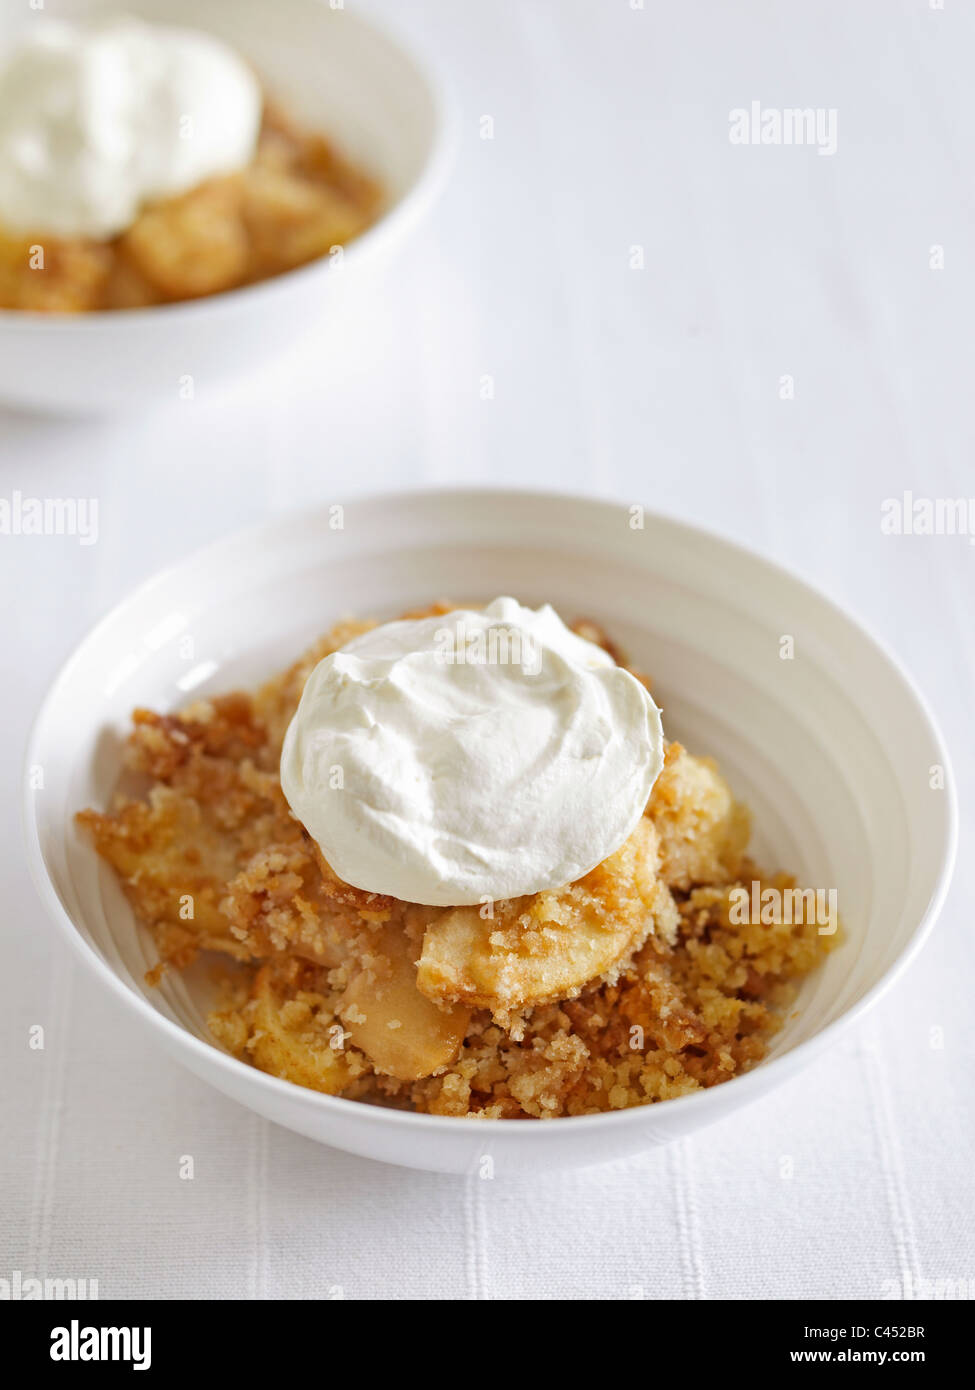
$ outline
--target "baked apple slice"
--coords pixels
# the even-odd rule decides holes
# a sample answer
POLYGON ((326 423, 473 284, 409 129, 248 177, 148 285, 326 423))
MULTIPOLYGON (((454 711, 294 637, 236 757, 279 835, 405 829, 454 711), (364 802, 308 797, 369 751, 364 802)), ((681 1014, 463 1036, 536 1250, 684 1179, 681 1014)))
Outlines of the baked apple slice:
MULTIPOLYGON (((295 979, 278 979, 273 966, 265 965, 258 971, 253 983, 250 1003, 245 1011, 247 1038, 236 1041, 232 1036, 234 1015, 211 1015, 210 1025, 216 1036, 240 1056, 244 1048, 257 1068, 302 1086, 328 1094, 339 1094, 350 1081, 349 1067, 344 1054, 342 1028, 333 1015, 324 996, 295 989, 295 979)), ((300 977, 302 967, 296 962, 284 962, 284 974, 300 977)))
POLYGON ((629 957, 655 928, 668 935, 676 929, 676 908, 657 880, 658 846, 654 827, 645 817, 621 848, 580 880, 562 889, 496 903, 489 909, 467 906, 450 909, 425 930, 416 985, 431 1000, 488 1008, 499 1018, 523 1008, 570 997, 629 957))
POLYGON ((672 743, 667 747, 664 766, 653 788, 646 813, 658 832, 660 844, 661 876, 668 886, 683 891, 698 883, 727 883, 736 876, 750 835, 750 819, 746 808, 735 801, 728 785, 712 759, 691 756, 680 744, 672 743))
POLYGON ((353 1044, 368 1056, 376 1071, 408 1082, 429 1076, 451 1063, 461 1045, 469 1024, 470 1008, 458 1003, 441 1004, 421 993, 416 984, 420 934, 397 921, 370 933, 360 964, 339 1001, 338 1012, 353 1044))

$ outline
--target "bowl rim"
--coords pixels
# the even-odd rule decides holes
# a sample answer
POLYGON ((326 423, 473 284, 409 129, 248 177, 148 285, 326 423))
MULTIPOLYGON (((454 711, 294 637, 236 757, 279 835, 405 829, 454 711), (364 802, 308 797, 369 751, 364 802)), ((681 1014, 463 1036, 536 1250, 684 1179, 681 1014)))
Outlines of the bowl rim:
MULTIPOLYGON (((174 1054, 183 1050, 200 1060, 205 1073, 211 1067, 286 1104, 296 1102, 339 1122, 353 1113, 360 1124, 411 1130, 417 1133, 454 1133, 466 1117, 440 1116, 397 1110, 318 1092, 257 1069, 167 1018, 117 975, 92 944, 87 942, 60 901, 45 864, 28 769, 39 762, 37 740, 50 709, 91 639, 125 610, 168 581, 177 572, 244 540, 257 541, 318 517, 327 522, 331 503, 287 513, 229 532, 194 550, 140 582, 85 632, 53 676, 29 731, 22 768, 22 821, 31 878, 48 915, 68 937, 75 952, 127 1007, 172 1043, 174 1054)), ((701 1112, 700 1126, 722 1117, 720 1098, 731 1084, 742 1105, 780 1084, 812 1060, 876 1004, 915 959, 934 927, 951 883, 958 842, 958 800, 951 761, 941 730, 927 700, 899 659, 850 608, 841 605, 800 573, 711 528, 653 508, 644 508, 645 516, 692 537, 725 547, 777 577, 799 585, 845 622, 853 624, 906 687, 946 770, 947 820, 936 881, 923 914, 899 954, 867 992, 831 1023, 778 1057, 768 1058, 719 1086, 628 1109, 577 1116, 560 1116, 553 1124, 517 1125, 505 1119, 478 1119, 479 1132, 515 1135, 571 1133, 580 1129, 638 1127, 663 1104, 669 1115, 701 1112)), ((343 505, 395 507, 423 497, 431 501, 479 498, 496 503, 504 499, 566 504, 608 512, 630 508, 632 502, 573 492, 532 487, 486 487, 476 483, 469 486, 428 486, 355 494, 343 505)), ((519 1139, 518 1143, 555 1143, 548 1139, 519 1139)))
MULTIPOLYGON (((383 206, 375 221, 343 247, 342 271, 372 257, 391 239, 408 231, 444 188, 459 146, 459 110, 453 82, 442 65, 435 63, 414 36, 404 34, 402 26, 372 11, 344 12, 343 22, 351 22, 382 37, 406 59, 425 87, 433 105, 433 131, 420 171, 392 204, 383 206)), ((0 308, 0 331, 24 329, 33 333, 65 332, 83 334, 115 327, 137 331, 144 326, 195 320, 207 314, 242 312, 277 293, 305 288, 307 282, 336 273, 328 255, 252 283, 194 298, 141 307, 75 312, 0 308)))

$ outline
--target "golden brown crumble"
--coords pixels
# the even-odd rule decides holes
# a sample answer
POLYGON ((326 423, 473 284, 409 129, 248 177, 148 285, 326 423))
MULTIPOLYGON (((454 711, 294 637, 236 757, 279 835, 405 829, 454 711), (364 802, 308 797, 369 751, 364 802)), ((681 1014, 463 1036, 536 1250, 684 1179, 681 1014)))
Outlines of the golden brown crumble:
MULTIPOLYGON (((783 890, 795 882, 785 874, 765 875, 745 857, 750 822, 713 763, 671 744, 642 822, 622 848, 574 885, 484 907, 436 909, 358 890, 339 880, 287 807, 277 778, 281 744, 307 677, 318 661, 372 623, 342 622, 261 691, 199 701, 172 716, 136 710, 126 764, 150 783, 144 799, 119 798, 111 813, 80 812, 98 850, 118 873, 137 915, 152 931, 161 958, 151 977, 211 951, 243 964, 244 991, 210 1015, 211 1031, 223 1047, 268 1072, 319 1091, 442 1115, 514 1118, 578 1115, 642 1105, 718 1084, 759 1062, 799 979, 818 965, 837 937, 820 935, 816 924, 738 924, 729 917, 731 888, 754 881, 783 890)), ((619 656, 596 625, 582 620, 575 628, 619 656)), ((448 611, 442 602, 423 613, 448 611)))

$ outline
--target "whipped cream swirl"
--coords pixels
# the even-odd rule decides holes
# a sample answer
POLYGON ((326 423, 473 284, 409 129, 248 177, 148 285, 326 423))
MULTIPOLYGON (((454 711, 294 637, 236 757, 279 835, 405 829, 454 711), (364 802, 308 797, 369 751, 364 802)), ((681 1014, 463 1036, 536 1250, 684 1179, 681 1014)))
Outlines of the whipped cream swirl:
POLYGON ((89 28, 45 18, 0 58, 0 225, 8 232, 108 239, 128 228, 148 201, 179 195, 211 177, 234 172, 249 163, 255 151, 263 107, 259 83, 247 64, 218 39, 201 32, 146 24, 127 18, 89 28))
POLYGON ((599 647, 569 631, 549 605, 535 610, 501 597, 484 609, 388 623, 358 637, 320 662, 311 674, 286 736, 281 757, 281 783, 289 804, 338 876, 358 888, 434 906, 475 904, 559 888, 587 873, 621 845, 635 828, 663 764, 663 735, 659 711, 643 685, 599 647))

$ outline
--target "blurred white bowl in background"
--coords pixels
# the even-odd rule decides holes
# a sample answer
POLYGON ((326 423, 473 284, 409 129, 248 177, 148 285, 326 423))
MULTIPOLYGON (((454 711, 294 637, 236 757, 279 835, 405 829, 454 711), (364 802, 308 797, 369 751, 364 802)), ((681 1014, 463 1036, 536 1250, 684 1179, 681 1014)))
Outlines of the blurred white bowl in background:
POLYGON ((65 413, 123 410, 166 395, 176 396, 188 376, 199 386, 246 370, 294 343, 325 314, 335 315, 337 332, 344 314, 355 313, 355 289, 366 275, 378 274, 434 200, 449 167, 454 126, 445 87, 401 40, 344 9, 333 9, 323 0, 155 0, 59 0, 39 13, 26 6, 5 6, 0 17, 0 49, 20 31, 50 15, 82 21, 123 11, 150 21, 199 28, 220 36, 251 60, 272 95, 307 126, 335 139, 337 146, 382 181, 387 197, 384 215, 347 248, 339 267, 324 259, 257 284, 204 299, 143 309, 69 315, 0 310, 0 400, 22 408, 65 413))
POLYGON ((25 819, 31 869, 46 907, 98 978, 187 1067, 251 1109, 314 1139, 369 1157, 431 1170, 470 1172, 490 1152, 497 1172, 588 1164, 626 1156, 699 1129, 789 1078, 882 994, 918 950, 942 903, 953 863, 957 816, 946 750, 924 702, 900 668, 855 621, 796 577, 717 536, 650 513, 636 530, 629 507, 545 493, 438 491, 374 497, 277 521, 219 542, 149 581, 108 615, 85 639, 50 688, 30 739, 26 766, 44 773, 26 780, 25 819), (120 747, 136 704, 169 711, 196 695, 254 685, 289 663, 316 636, 349 612, 387 616, 445 595, 458 600, 486 599, 511 594, 533 606, 548 600, 568 619, 584 614, 603 624, 641 669, 650 672, 668 736, 718 758, 738 795, 753 808, 757 861, 795 871, 809 887, 836 888, 847 939, 803 985, 796 1005, 760 1067, 715 1089, 639 1109, 549 1122, 474 1121, 402 1113, 314 1093, 257 1071, 220 1050, 208 1035, 206 986, 171 973, 159 989, 143 980, 156 955, 113 876, 72 822, 77 809, 108 804, 120 770, 120 747), (928 770, 944 766, 946 789, 931 789, 928 770), (794 658, 779 655, 784 635, 794 638, 794 658), (192 634, 192 660, 183 657, 185 635, 192 634))

